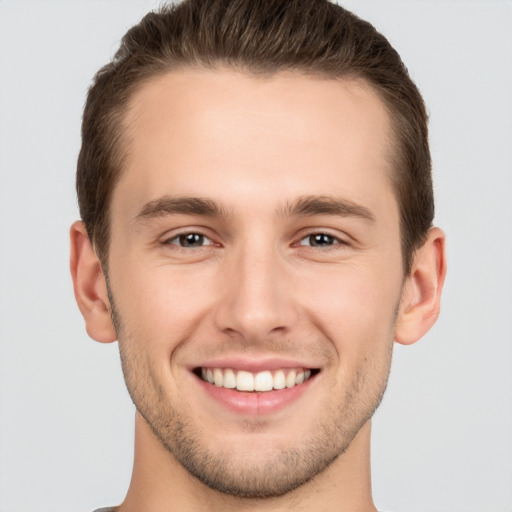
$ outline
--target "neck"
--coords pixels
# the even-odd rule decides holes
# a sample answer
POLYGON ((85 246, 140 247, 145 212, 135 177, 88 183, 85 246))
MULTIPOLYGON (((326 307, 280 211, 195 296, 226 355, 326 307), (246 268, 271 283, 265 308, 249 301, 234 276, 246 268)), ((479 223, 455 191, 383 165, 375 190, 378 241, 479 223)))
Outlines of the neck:
POLYGON ((184 469, 181 465, 160 443, 143 418, 137 412, 136 417, 135 454, 134 465, 131 483, 124 503, 119 507, 118 512, 134 512, 142 510, 150 510, 154 512, 211 512, 221 510, 228 512, 279 512, 292 509, 296 512, 306 511, 311 512, 372 512, 376 510, 371 496, 370 457, 370 434, 371 426, 369 420, 360 430, 345 453, 338 457, 328 468, 317 475, 309 482, 297 489, 279 497, 262 499, 248 499, 229 496, 207 487, 184 469))

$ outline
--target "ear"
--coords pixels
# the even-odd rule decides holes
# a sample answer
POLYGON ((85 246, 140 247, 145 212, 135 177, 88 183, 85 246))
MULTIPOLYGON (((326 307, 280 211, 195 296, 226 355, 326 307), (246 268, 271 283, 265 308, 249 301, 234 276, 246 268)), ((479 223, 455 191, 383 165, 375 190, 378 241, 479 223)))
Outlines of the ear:
POLYGON ((402 295, 395 331, 395 340, 403 345, 411 344, 419 340, 433 325, 439 316, 441 295, 446 273, 445 234, 438 228, 433 227, 429 230, 426 241, 414 254, 411 271, 406 279, 402 295))
POLYGON ((79 308, 85 320, 86 330, 90 337, 99 342, 105 343, 114 342, 118 338, 111 320, 110 307, 105 279, 100 262, 92 246, 83 222, 77 221, 71 226, 70 235, 71 252, 70 257, 70 267, 73 283, 75 297, 79 308))

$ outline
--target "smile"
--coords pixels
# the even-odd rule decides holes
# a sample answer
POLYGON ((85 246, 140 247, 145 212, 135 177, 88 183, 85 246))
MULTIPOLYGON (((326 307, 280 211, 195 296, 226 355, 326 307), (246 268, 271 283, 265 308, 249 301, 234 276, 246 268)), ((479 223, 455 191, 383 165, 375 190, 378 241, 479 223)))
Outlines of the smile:
POLYGON ((236 370, 228 368, 211 368, 203 367, 196 370, 197 375, 200 376, 203 381, 216 386, 216 387, 246 392, 268 392, 274 390, 281 390, 287 388, 293 388, 302 384, 312 377, 319 370, 314 370, 301 368, 291 369, 266 370, 255 373, 243 370, 236 370))

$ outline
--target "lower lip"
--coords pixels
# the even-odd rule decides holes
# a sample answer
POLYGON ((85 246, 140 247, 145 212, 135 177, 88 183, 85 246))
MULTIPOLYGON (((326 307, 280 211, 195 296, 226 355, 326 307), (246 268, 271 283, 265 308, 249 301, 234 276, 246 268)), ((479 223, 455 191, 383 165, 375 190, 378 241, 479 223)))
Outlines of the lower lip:
POLYGON ((310 387, 312 383, 317 377, 315 374, 302 384, 280 390, 275 390, 264 392, 243 392, 216 386, 196 377, 197 382, 208 395, 210 397, 237 414, 250 415, 261 415, 274 413, 298 400, 310 387))

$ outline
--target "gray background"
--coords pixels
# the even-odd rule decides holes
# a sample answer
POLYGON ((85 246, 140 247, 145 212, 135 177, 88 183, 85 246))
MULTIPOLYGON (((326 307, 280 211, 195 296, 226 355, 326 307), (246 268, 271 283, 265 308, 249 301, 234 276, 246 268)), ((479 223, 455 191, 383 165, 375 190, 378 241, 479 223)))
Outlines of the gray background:
MULTIPOLYGON (((440 321, 416 346, 397 346, 387 395, 374 421, 373 480, 377 506, 399 512, 512 512, 512 1, 351 1, 344 4, 376 25, 398 49, 424 95, 431 115, 431 137, 437 198, 437 223, 447 232, 449 269, 440 321)), ((157 3, 153 1, 4 1, 0 5, 0 512, 89 512, 96 507, 120 503, 128 486, 132 461, 133 407, 124 388, 116 345, 100 345, 88 339, 74 301, 68 270, 68 226, 78 217, 74 189, 74 172, 79 143, 80 118, 85 92, 94 72, 111 57, 123 32, 157 3)))

